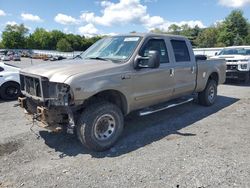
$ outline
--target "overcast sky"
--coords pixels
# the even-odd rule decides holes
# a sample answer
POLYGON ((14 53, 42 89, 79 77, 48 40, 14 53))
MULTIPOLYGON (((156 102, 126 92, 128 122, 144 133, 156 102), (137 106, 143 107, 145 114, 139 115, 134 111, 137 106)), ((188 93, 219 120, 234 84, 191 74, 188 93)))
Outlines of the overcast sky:
POLYGON ((132 31, 145 32, 155 28, 166 30, 170 24, 174 23, 180 25, 187 23, 191 26, 197 25, 201 27, 209 26, 223 19, 235 8, 242 9, 246 18, 250 20, 250 0, 170 0, 109 0, 111 1, 93 0, 10 0, 0 0, 0 35, 6 24, 24 23, 32 33, 36 27, 42 27, 48 30, 58 29, 67 33, 71 33, 90 36, 98 34, 110 34, 127 33, 132 31))

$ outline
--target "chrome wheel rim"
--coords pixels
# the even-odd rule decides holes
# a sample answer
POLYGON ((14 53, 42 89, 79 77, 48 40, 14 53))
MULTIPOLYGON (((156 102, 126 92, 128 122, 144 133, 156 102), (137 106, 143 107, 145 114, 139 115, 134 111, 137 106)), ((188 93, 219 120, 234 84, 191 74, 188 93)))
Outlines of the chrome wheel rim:
POLYGON ((114 135, 114 133, 116 128, 115 119, 112 115, 108 114, 105 114, 101 116, 96 120, 94 127, 94 134, 97 140, 103 141, 107 140, 114 135))
POLYGON ((215 89, 212 85, 209 89, 208 99, 211 103, 214 99, 215 95, 215 89))

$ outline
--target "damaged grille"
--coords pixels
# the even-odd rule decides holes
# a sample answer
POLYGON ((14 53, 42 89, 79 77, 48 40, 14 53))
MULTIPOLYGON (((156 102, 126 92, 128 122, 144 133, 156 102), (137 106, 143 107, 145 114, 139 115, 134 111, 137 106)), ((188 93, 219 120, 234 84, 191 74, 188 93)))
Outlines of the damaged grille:
POLYGON ((20 75, 21 89, 23 91, 24 91, 30 95, 38 97, 42 97, 42 95, 41 82, 39 78, 33 77, 22 75, 20 75))

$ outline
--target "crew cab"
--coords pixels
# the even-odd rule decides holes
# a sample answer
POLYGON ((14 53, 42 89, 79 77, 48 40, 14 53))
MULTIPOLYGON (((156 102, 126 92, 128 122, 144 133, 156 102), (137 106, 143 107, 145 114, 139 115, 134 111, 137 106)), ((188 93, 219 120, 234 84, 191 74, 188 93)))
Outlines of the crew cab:
POLYGON ((218 58, 223 59, 225 59, 227 64, 226 77, 228 79, 235 79, 245 81, 245 83, 248 83, 249 82, 250 74, 250 46, 234 46, 230 47, 227 47, 213 57, 211 58, 214 59, 218 58))
POLYGON ((225 82, 225 75, 226 65, 224 60, 208 60, 203 56, 199 56, 195 57, 192 48, 190 41, 185 37, 150 33, 146 34, 139 34, 122 35, 103 38, 94 44, 82 54, 78 60, 70 60, 58 63, 44 64, 20 70, 21 90, 25 97, 19 98, 20 106, 24 108, 26 112, 48 129, 56 131, 65 129, 70 133, 76 132, 83 145, 92 150, 101 151, 108 149, 114 145, 122 133, 124 124, 124 117, 132 112, 137 112, 141 116, 148 115, 181 104, 192 101, 195 98, 193 94, 198 93, 199 103, 206 106, 214 104, 217 94, 217 85, 225 82))

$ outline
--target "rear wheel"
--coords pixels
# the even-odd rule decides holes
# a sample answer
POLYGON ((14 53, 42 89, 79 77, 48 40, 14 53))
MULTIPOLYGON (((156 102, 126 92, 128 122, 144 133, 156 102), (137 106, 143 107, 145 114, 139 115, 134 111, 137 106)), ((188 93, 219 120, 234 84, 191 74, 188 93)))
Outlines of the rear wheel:
POLYGON ((18 83, 14 82, 7 82, 5 83, 1 86, 0 93, 1 98, 5 100, 13 100, 17 99, 20 94, 21 94, 20 89, 20 85, 18 83))
POLYGON ((215 80, 209 79, 205 89, 203 91, 198 94, 199 102, 202 105, 207 106, 211 106, 215 102, 217 95, 217 84, 215 80))
POLYGON ((120 109, 115 105, 111 103, 107 102, 99 102, 92 105, 86 108, 86 109, 81 116, 78 121, 77 126, 77 134, 79 139, 83 145, 92 150, 97 151, 103 151, 108 149, 113 146, 120 136, 123 130, 123 115, 120 109))

